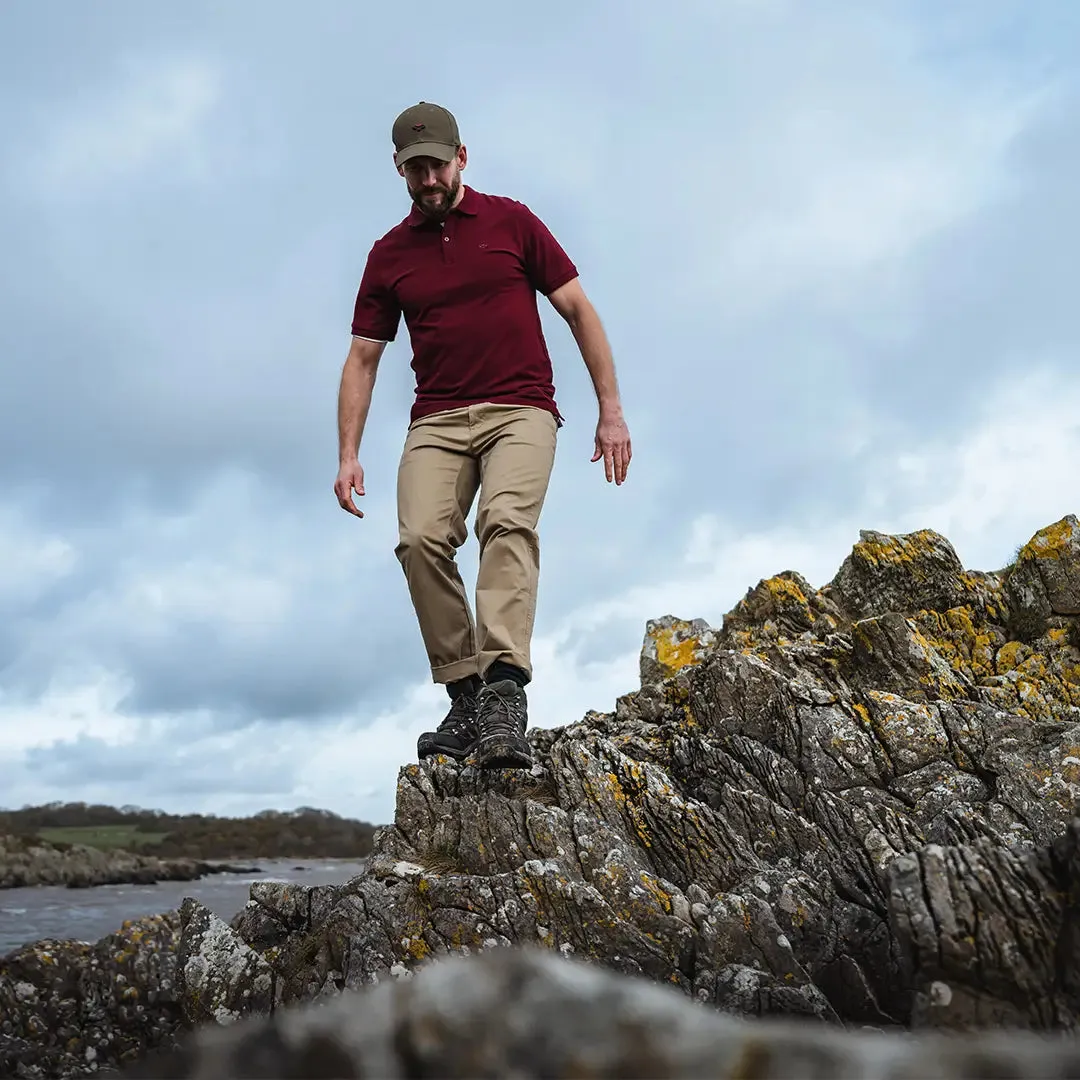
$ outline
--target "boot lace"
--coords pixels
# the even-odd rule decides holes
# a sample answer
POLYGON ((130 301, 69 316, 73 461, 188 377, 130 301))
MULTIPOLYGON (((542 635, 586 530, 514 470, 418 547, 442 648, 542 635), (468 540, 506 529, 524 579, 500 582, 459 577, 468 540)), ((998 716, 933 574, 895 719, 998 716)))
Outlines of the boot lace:
POLYGON ((437 729, 439 733, 449 734, 460 739, 467 739, 475 735, 475 717, 477 706, 477 698, 467 694, 461 694, 452 701, 449 711, 437 729))
POLYGON ((496 736, 511 737, 522 737, 525 727, 526 713, 521 703, 515 698, 504 696, 492 688, 486 687, 481 691, 479 721, 484 738, 496 736))

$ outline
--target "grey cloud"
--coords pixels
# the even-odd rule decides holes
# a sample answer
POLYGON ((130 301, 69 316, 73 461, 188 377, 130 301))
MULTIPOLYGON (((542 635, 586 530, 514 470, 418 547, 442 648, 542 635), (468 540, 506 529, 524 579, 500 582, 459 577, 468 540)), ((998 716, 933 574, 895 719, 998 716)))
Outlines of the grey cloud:
MULTIPOLYGON (((299 23, 287 5, 114 4, 45 24, 46 10, 24 8, 0 38, 0 113, 12 130, 0 161, 5 256, 0 275, 0 494, 32 493, 34 526, 72 541, 82 556, 73 573, 0 610, 0 672, 6 694, 33 700, 66 663, 101 664, 134 680, 125 710, 159 716, 211 709, 222 729, 264 718, 372 713, 427 671, 393 546, 395 471, 412 390, 407 334, 386 355, 364 444, 368 522, 355 523, 336 508, 330 488, 336 463, 335 398, 354 292, 370 242, 406 213, 404 194, 389 167, 387 125, 398 106, 420 97, 443 97, 468 119, 473 182, 529 201, 567 244, 611 334, 636 450, 630 485, 616 492, 590 460, 596 400, 567 327, 545 312, 566 426, 544 518, 538 634, 576 607, 661 576, 687 543, 692 520, 707 512, 740 529, 842 514, 869 488, 888 483, 895 449, 963 423, 978 405, 984 382, 1037 351, 1064 365, 1078 343, 1070 272, 1078 227, 1071 209, 1080 144, 1070 96, 1011 146, 1007 195, 946 228, 895 265, 886 260, 844 277, 849 303, 823 302, 831 270, 797 283, 755 313, 724 259, 765 185, 779 207, 800 187, 802 161, 784 140, 797 102, 846 116, 878 61, 864 135, 888 141, 897 124, 932 123, 936 97, 964 99, 959 82, 934 81, 949 64, 924 58, 926 81, 905 69, 906 36, 879 45, 899 7, 853 17, 850 5, 789 5, 780 24, 750 6, 721 16, 708 3, 629 20, 592 7, 573 36, 559 23, 571 7, 555 4, 523 34, 493 2, 472 9, 491 34, 435 37, 420 43, 414 82, 369 42, 398 39, 395 12, 329 4, 299 23), (204 56, 222 70, 223 96, 201 132, 212 174, 206 183, 149 164, 138 176, 62 200, 17 185, 16 152, 33 145, 58 111, 111 85, 122 50, 153 57, 204 56), (204 558, 245 571, 253 551, 291 593, 287 617, 263 636, 229 644, 215 615, 154 619, 123 602, 132 579, 204 558), (521 154, 506 121, 548 100, 544 153, 521 154), (251 501, 207 498, 231 474, 253 479, 251 501), (490 77, 493 48, 522 81, 518 90, 490 77), (299 580, 290 553, 310 562, 299 580), (575 73, 553 85, 556 66, 575 73)), ((1056 35, 1050 9, 1025 10, 1024 60, 985 52, 1019 7, 953 6, 947 41, 991 70, 1035 71, 1033 56, 1066 56, 1076 40, 1056 35)), ((570 651, 600 660, 640 645, 641 625, 616 621, 570 651)), ((34 757, 41 776, 78 783, 78 761, 98 761, 103 748, 91 743, 34 757)))
MULTIPOLYGON (((112 805, 141 804, 145 792, 156 792, 169 798, 206 796, 225 791, 232 797, 276 797, 296 786, 298 767, 295 760, 252 737, 243 747, 231 752, 216 752, 212 747, 194 746, 194 752, 178 753, 176 747, 136 743, 113 745, 92 736, 82 735, 75 739, 29 750, 25 755, 25 767, 36 783, 56 791, 84 790, 87 786, 107 792, 112 805)), ((177 744, 183 737, 177 732, 177 744)))
MULTIPOLYGON (((359 722, 393 700, 403 686, 427 670, 419 635, 411 619, 403 576, 390 551, 374 552, 361 531, 364 527, 333 508, 353 535, 335 548, 319 528, 265 526, 248 496, 238 497, 234 512, 217 521, 205 503, 195 525, 171 537, 168 523, 119 523, 119 529, 85 533, 74 572, 11 607, 0 626, 0 665, 7 694, 25 701, 43 694, 57 671, 100 666, 133 680, 126 710, 155 714, 212 708, 224 724, 242 724, 254 718, 282 719, 356 713, 359 722), (131 590, 136 582, 150 582, 191 561, 242 580, 252 570, 285 595, 285 610, 241 632, 230 627, 236 611, 186 606, 182 595, 161 613, 131 590)), ((290 521, 301 521, 312 500, 289 507, 290 521)), ((208 579, 195 575, 190 586, 202 592, 208 579)), ((238 602, 227 595, 222 604, 238 602)))
MULTIPOLYGON (((581 668, 591 664, 603 664, 613 662, 640 648, 644 627, 638 619, 624 616, 606 618, 598 624, 577 630, 567 636, 564 651, 565 656, 572 659, 576 667, 581 668)), ((629 693, 636 687, 629 683, 624 690, 629 693)), ((606 703, 605 707, 609 707, 614 703, 606 703)))

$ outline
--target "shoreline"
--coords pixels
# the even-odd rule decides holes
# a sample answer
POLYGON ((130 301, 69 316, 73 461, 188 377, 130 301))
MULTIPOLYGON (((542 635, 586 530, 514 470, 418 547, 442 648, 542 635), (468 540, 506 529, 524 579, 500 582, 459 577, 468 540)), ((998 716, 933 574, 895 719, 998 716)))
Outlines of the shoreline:
POLYGON ((354 861, 344 857, 324 857, 307 853, 302 856, 270 856, 208 860, 190 857, 165 858, 122 849, 104 850, 82 845, 58 845, 37 838, 0 834, 0 893, 14 889, 59 886, 71 889, 86 889, 112 885, 148 885, 169 882, 195 881, 209 876, 250 874, 259 876, 265 872, 257 863, 269 861, 289 861, 299 865, 305 862, 354 861))
POLYGON ((235 916, 250 902, 252 890, 272 889, 276 884, 319 886, 343 884, 362 871, 367 861, 327 859, 301 861, 276 858, 253 862, 251 873, 205 875, 192 881, 179 877, 151 882, 104 884, 74 889, 58 884, 0 890, 0 962, 12 952, 47 941, 72 941, 91 945, 127 922, 179 909, 185 897, 193 897, 208 905, 226 920, 235 916))
POLYGON ((44 889, 52 887, 62 887, 72 890, 83 890, 120 885, 154 885, 163 883, 196 881, 209 876, 255 874, 264 873, 260 867, 227 863, 205 863, 195 860, 162 860, 160 866, 141 866, 136 868, 85 872, 82 868, 73 867, 68 871, 61 870, 58 878, 49 873, 42 875, 33 880, 16 875, 0 864, 0 893, 22 889, 44 889))
MULTIPOLYGON (((204 877, 201 883, 162 882, 157 889, 120 887, 128 897, 115 907, 93 895, 53 885, 48 903, 61 905, 55 914, 39 923, 33 908, 25 918, 25 939, 0 948, 0 1015, 6 1024, 0 1035, 0 1075, 39 1076, 117 1075, 116 1071, 170 1047, 185 1027, 175 985, 181 930, 180 908, 186 896, 200 896, 228 922, 237 919, 251 902, 251 889, 266 890, 280 876, 279 892, 306 895, 306 887, 319 891, 340 887, 366 865, 366 858, 314 857, 276 856, 254 861, 259 872, 247 878, 218 875, 204 877), (85 907, 95 912, 88 921, 72 921, 65 909, 85 907), (304 873, 304 884, 285 880, 291 871, 304 873)), ((32 908, 37 889, 0 893, 0 908, 8 896, 18 896, 32 908)))

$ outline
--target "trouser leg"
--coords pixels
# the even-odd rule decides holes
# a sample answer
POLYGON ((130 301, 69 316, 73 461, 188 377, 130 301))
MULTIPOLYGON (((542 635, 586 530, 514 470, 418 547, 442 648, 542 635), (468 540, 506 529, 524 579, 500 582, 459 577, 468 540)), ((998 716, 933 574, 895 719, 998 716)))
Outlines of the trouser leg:
POLYGON ((397 488, 399 541, 394 551, 403 569, 435 683, 451 683, 479 673, 476 625, 456 560, 456 551, 468 536, 466 520, 480 483, 480 466, 470 447, 470 426, 468 410, 462 409, 422 419, 410 427, 399 466, 397 488))
POLYGON ((520 668, 527 680, 532 678, 531 645, 539 577, 540 552, 537 526, 549 484, 557 440, 557 425, 551 412, 527 407, 475 406, 474 411, 474 442, 480 458, 480 493, 475 530, 480 546, 476 599, 477 652, 481 674, 498 661, 520 668))

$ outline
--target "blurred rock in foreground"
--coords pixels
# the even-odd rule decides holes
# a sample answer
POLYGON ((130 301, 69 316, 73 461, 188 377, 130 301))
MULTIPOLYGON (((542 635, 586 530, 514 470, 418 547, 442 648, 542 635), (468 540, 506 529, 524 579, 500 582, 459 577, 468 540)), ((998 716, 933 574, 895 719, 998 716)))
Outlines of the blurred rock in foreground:
POLYGON ((280 1011, 271 1018, 251 1018, 226 1027, 205 1027, 179 1051, 135 1065, 126 1076, 210 1080, 313 1077, 448 1078, 502 1077, 679 1078, 887 1078, 894 1080, 989 1077, 1036 1078, 1076 1076, 1080 1070, 1080 1042, 1030 1034, 959 1036, 847 1032, 791 1020, 745 1021, 696 1005, 674 990, 535 948, 499 948, 468 958, 443 959, 425 966, 413 978, 341 995, 325 1004, 280 1011))

